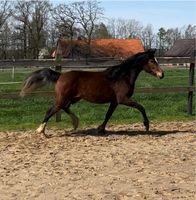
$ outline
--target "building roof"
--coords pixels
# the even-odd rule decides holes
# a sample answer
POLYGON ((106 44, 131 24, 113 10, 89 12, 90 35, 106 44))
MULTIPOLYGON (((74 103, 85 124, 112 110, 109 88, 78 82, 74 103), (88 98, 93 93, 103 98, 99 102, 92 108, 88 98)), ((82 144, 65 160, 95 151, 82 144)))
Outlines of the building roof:
MULTIPOLYGON (((121 58, 125 58, 130 56, 139 52, 143 52, 144 50, 142 43, 139 39, 95 39, 97 40, 92 40, 91 47, 91 57, 108 57, 121 58)), ((72 44, 70 40, 60 39, 58 42, 56 51, 55 53, 61 55, 66 58, 71 56, 71 52, 80 55, 81 57, 85 57, 87 53, 87 46, 85 41, 83 40, 74 40, 73 39, 72 44)))
POLYGON ((179 39, 181 40, 177 40, 171 48, 166 52, 164 56, 171 57, 191 57, 195 56, 196 48, 196 39, 179 39))

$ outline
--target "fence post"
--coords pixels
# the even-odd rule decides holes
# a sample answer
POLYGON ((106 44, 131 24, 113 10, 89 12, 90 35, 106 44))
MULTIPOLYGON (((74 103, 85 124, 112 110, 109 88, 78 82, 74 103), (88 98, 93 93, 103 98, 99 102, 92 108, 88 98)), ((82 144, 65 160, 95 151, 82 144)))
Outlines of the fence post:
POLYGON ((12 81, 14 81, 15 77, 15 59, 16 58, 12 57, 13 64, 12 69, 12 81))
MULTIPOLYGON (((56 122, 60 122, 61 120, 61 111, 60 111, 56 113, 56 122)), ((55 71, 60 72, 60 74, 62 70, 62 66, 60 65, 56 65, 55 67, 55 71)))
POLYGON ((15 79, 15 66, 13 64, 12 71, 12 81, 16 80, 15 79))
MULTIPOLYGON (((193 105, 193 91, 189 91, 188 94, 188 114, 192 115, 193 105)), ((189 87, 193 86, 194 80, 194 71, 195 63, 191 63, 190 65, 189 74, 189 87)))

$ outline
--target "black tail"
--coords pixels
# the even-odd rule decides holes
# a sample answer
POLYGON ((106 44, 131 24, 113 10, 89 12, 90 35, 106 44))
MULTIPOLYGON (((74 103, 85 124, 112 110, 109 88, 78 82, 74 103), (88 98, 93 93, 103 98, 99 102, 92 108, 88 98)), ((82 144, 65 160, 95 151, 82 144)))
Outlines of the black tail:
POLYGON ((56 83, 58 79, 61 74, 61 73, 55 71, 48 68, 43 68, 45 69, 38 70, 29 75, 25 80, 23 84, 23 86, 20 93, 21 96, 25 96, 26 94, 31 92, 45 85, 46 85, 51 82, 56 83))

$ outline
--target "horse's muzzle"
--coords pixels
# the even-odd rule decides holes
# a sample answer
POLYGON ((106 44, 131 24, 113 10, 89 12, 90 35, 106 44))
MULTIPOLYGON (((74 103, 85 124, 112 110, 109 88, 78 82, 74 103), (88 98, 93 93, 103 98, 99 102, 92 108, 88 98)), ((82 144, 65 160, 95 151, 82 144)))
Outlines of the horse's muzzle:
POLYGON ((164 72, 158 72, 157 71, 156 76, 161 79, 164 78, 164 72))

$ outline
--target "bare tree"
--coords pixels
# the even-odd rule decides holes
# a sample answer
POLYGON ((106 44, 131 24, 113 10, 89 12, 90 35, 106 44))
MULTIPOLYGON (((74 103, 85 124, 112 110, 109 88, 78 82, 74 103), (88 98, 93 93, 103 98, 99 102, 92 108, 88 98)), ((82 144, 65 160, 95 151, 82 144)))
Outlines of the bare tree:
POLYGON ((191 39, 196 38, 196 25, 193 25, 193 26, 189 24, 185 30, 184 37, 184 38, 189 39, 191 39))
POLYGON ((143 27, 141 23, 140 22, 133 19, 129 19, 117 18, 119 19, 111 18, 113 19, 109 19, 108 29, 110 34, 115 38, 125 38, 123 39, 130 38, 139 38, 141 35, 141 31, 143 27))
MULTIPOLYGON (((56 23, 55 19, 51 16, 49 21, 48 21, 46 29, 47 33, 47 36, 46 45, 48 48, 52 48, 55 47, 59 38, 59 33, 60 35, 59 31, 56 26, 56 23)), ((53 14, 52 12, 51 14, 53 14)))
POLYGON ((11 5, 9 1, 7 0, 4 1, 0 0, 0 30, 1 28, 9 17, 11 16, 11 5))
POLYGON ((127 26, 129 37, 130 38, 139 38, 141 36, 141 32, 143 28, 142 24, 138 21, 134 19, 130 19, 129 21, 128 19, 127 26))
POLYGON ((37 1, 32 1, 31 9, 30 16, 31 14, 29 25, 28 23, 29 35, 30 45, 33 55, 34 58, 38 58, 39 52, 40 49, 45 46, 47 35, 46 28, 48 19, 48 15, 50 10, 50 5, 48 1, 41 1, 35 0, 37 1))
POLYGON ((117 34, 116 31, 116 19, 114 18, 109 18, 107 24, 107 29, 109 33, 109 36, 110 34, 112 38, 116 38, 117 37, 116 34, 117 34))
POLYGON ((7 58, 9 55, 8 50, 10 49, 11 43, 11 39, 10 41, 11 35, 11 31, 7 22, 5 22, 3 26, 1 28, 2 31, 0 37, 0 57, 4 59, 8 59, 7 58))
POLYGON ((69 5, 63 4, 59 4, 61 5, 56 6, 53 11, 53 17, 56 23, 56 27, 58 28, 60 35, 64 37, 69 38, 72 40, 77 31, 76 26, 76 17, 73 8, 73 4, 67 4, 69 5))
POLYGON ((76 26, 77 20, 76 22, 76 17, 73 4, 60 4, 53 9, 53 17, 55 21, 55 25, 58 30, 60 39, 61 37, 70 39, 70 43, 71 55, 73 58, 73 37, 77 35, 78 29, 76 26))
POLYGON ((7 51, 10 46, 10 38, 11 31, 8 24, 8 19, 11 15, 11 5, 9 1, 6 1, 8 0, 2 1, 0 0, 0 54, 1 58, 7 59, 7 53, 8 55, 7 51))
POLYGON ((88 49, 87 55, 91 55, 91 44, 93 33, 95 29, 96 24, 100 19, 103 15, 103 8, 98 4, 100 4, 98 1, 94 0, 93 1, 87 0, 89 1, 77 2, 72 4, 74 8, 77 22, 82 28, 84 32, 84 36, 86 37, 86 41, 88 49))
POLYGON ((14 25, 16 33, 15 35, 17 40, 21 42, 21 49, 23 52, 23 58, 31 57, 36 58, 38 58, 39 52, 41 48, 45 46, 47 38, 47 29, 46 31, 47 25, 48 17, 50 9, 50 5, 48 1, 37 1, 39 0, 32 1, 18 0, 15 4, 13 15, 13 18, 15 21, 14 25))
POLYGON ((165 40, 166 44, 167 45, 165 45, 167 49, 171 48, 174 44, 176 40, 181 39, 181 34, 178 28, 169 28, 171 29, 167 29, 166 34, 165 40))
POLYGON ((15 9, 15 13, 14 11, 13 16, 16 21, 16 22, 14 25, 15 29, 19 32, 19 35, 18 40, 21 40, 21 44, 23 51, 23 57, 26 58, 27 58, 28 50, 28 45, 29 47, 28 40, 28 35, 29 31, 28 29, 30 21, 30 15, 32 3, 29 1, 22 0, 18 1, 17 1, 14 8, 15 9))
POLYGON ((93 34, 93 38, 98 38, 102 39, 111 38, 111 37, 105 24, 103 23, 101 23, 95 26, 95 30, 93 34))
POLYGON ((116 19, 114 18, 112 18, 108 20, 108 25, 107 27, 109 31, 109 34, 114 38, 128 38, 129 36, 127 24, 128 24, 128 20, 120 18, 116 19))
POLYGON ((127 23, 128 25, 128 20, 122 19, 123 18, 118 18, 116 21, 116 34, 117 38, 128 38, 129 35, 128 30, 127 23))
POLYGON ((150 49, 153 45, 153 44, 155 41, 155 36, 153 32, 153 28, 151 24, 148 24, 146 27, 145 26, 141 32, 141 39, 145 48, 148 49, 150 49))

